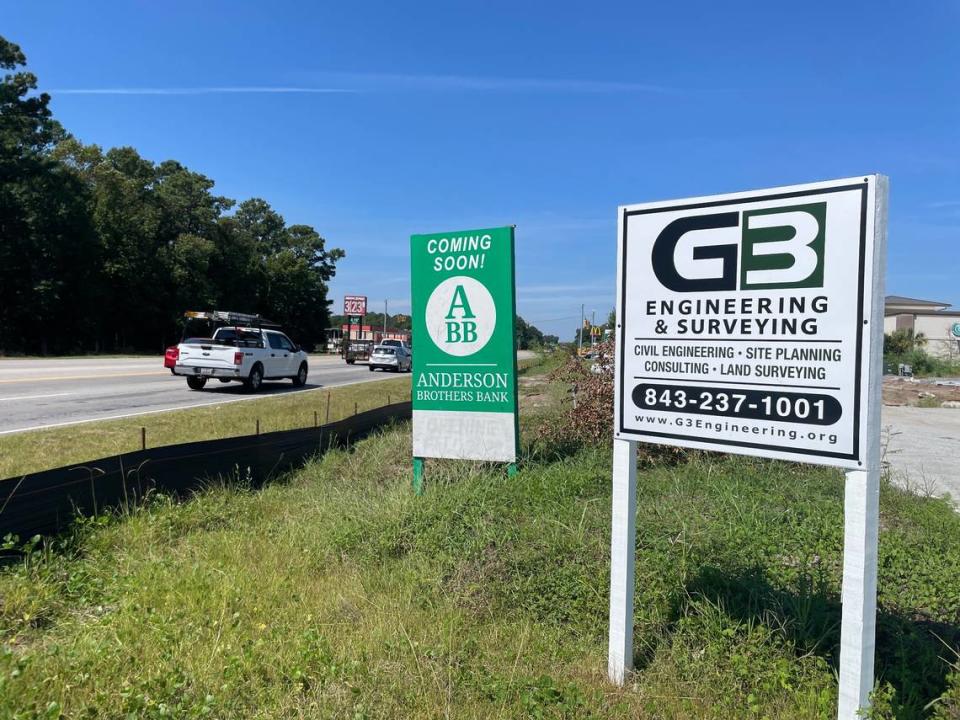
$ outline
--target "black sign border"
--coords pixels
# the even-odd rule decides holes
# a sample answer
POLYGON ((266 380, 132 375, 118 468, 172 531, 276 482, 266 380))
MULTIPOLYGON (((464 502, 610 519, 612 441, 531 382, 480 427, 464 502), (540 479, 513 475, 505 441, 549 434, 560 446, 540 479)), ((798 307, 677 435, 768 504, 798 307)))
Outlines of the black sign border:
POLYGON ((620 389, 618 427, 617 434, 638 437, 655 437, 745 448, 773 450, 786 453, 857 461, 862 465, 860 454, 860 417, 862 374, 862 356, 864 317, 864 294, 866 247, 866 220, 869 183, 865 178, 864 182, 831 187, 711 201, 682 205, 672 205, 634 210, 623 209, 621 247, 620 329, 619 385, 620 389), (854 440, 852 453, 842 453, 761 443, 750 443, 731 440, 626 429, 624 423, 625 388, 624 375, 626 339, 625 335, 626 320, 628 225, 630 216, 735 205, 772 200, 789 199, 847 191, 861 190, 859 265, 856 335, 856 373, 854 385, 854 440))

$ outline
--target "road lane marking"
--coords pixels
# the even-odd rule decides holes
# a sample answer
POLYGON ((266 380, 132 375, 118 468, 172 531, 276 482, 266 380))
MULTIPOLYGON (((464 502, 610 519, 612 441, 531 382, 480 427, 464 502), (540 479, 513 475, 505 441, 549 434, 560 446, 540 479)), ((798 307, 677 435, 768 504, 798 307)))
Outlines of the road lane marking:
POLYGON ((393 379, 391 375, 384 374, 375 376, 362 379, 339 383, 333 383, 303 390, 288 391, 271 395, 252 395, 248 397, 234 398, 197 404, 185 405, 169 408, 136 412, 118 415, 34 426, 30 426, 7 430, 0 430, 0 436, 16 433, 55 428, 95 422, 114 420, 153 414, 157 414, 232 403, 253 400, 261 400, 305 393, 350 385, 393 379))
POLYGON ((124 373, 89 375, 65 376, 48 377, 41 375, 37 375, 23 378, 5 379, 0 380, 0 384, 7 384, 44 381, 48 382, 53 381, 80 380, 84 379, 91 380, 124 377, 153 376, 157 376, 164 375, 163 371, 150 371, 152 372, 124 373))
POLYGON ((5 397, 0 397, 0 402, 16 400, 27 400, 66 396, 76 394, 69 392, 60 393, 36 395, 5 397))

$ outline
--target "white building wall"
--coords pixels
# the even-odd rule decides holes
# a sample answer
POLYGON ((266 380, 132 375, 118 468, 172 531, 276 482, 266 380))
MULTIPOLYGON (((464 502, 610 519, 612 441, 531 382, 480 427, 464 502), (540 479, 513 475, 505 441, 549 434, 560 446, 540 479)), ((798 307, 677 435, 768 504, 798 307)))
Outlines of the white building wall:
POLYGON ((952 337, 951 330, 953 324, 960 321, 960 316, 950 316, 938 317, 934 315, 917 315, 915 319, 915 332, 923 334, 927 339, 926 351, 930 354, 941 358, 954 359, 960 358, 960 348, 958 348, 958 338, 952 337))

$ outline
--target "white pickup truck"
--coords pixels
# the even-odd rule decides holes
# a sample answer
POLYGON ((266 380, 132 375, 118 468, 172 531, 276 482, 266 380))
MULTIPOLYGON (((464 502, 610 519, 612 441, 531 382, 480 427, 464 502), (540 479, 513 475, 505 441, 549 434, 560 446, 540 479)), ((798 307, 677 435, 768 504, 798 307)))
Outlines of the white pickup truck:
POLYGON ((257 391, 264 380, 292 379, 295 386, 302 386, 306 383, 308 372, 307 354, 279 330, 245 326, 225 326, 217 329, 210 338, 187 338, 177 346, 172 371, 176 375, 185 376, 190 390, 202 390, 209 379, 215 378, 221 382, 240 381, 251 392, 257 391))

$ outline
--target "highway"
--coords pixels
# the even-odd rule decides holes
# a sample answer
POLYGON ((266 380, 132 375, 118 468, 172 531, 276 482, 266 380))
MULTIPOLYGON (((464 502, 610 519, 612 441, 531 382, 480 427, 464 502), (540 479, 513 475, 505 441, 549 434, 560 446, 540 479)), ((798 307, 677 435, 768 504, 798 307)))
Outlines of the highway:
POLYGON ((211 382, 200 392, 188 390, 184 377, 176 377, 162 367, 163 357, 134 358, 0 359, 0 435, 27 430, 214 404, 242 401, 254 398, 396 377, 394 373, 370 372, 365 364, 347 365, 339 356, 310 356, 310 373, 305 388, 294 388, 291 381, 265 382, 257 394, 247 394, 240 383, 211 382))

